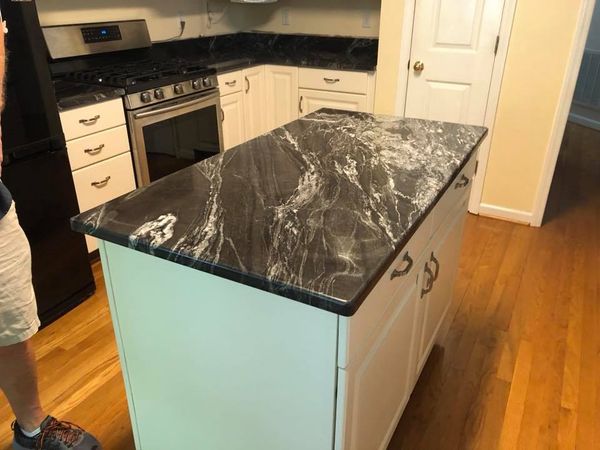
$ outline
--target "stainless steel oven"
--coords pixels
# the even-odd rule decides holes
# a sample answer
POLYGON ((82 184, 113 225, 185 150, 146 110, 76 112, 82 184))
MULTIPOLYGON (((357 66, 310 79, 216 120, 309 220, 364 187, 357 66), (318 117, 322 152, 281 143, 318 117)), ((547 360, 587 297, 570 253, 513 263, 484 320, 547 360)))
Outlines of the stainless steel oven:
POLYGON ((144 186, 158 179, 223 151, 222 125, 220 118, 220 101, 218 88, 174 98, 160 103, 128 111, 128 122, 130 133, 138 186, 144 186))

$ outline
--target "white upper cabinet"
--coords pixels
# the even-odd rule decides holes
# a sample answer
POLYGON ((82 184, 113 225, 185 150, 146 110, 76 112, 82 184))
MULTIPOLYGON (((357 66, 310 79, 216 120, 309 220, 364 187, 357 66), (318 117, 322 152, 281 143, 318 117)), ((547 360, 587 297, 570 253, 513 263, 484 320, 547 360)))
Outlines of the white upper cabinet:
POLYGON ((224 150, 227 150, 244 142, 245 141, 243 92, 237 92, 221 97, 221 103, 222 117, 221 115, 224 144, 224 150))
POLYGON ((267 65, 265 68, 265 74, 267 91, 266 96, 267 130, 272 130, 295 120, 298 118, 298 67, 267 65))
POLYGON ((253 68, 242 70, 242 87, 244 95, 244 110, 245 136, 246 140, 250 140, 267 131, 266 90, 265 73, 264 66, 258 66, 253 68))

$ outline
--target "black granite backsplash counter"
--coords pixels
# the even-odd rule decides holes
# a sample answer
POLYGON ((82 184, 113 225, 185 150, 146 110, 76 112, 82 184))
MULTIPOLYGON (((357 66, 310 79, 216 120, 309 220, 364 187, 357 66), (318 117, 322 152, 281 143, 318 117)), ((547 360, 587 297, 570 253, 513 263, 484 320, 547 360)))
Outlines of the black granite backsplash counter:
POLYGON ((334 37, 309 35, 289 35, 266 33, 238 33, 159 44, 152 46, 153 57, 179 57, 199 60, 208 65, 214 65, 219 70, 231 70, 250 65, 263 64, 270 64, 345 70, 374 71, 377 65, 378 39, 334 37))
POLYGON ((71 221, 74 229, 102 239, 342 315, 353 315, 373 286, 476 149, 488 130, 480 127, 332 110, 321 110, 76 217, 71 221))
POLYGON ((80 107, 113 99, 126 95, 123 89, 111 87, 94 85, 82 83, 72 82, 57 79, 54 83, 54 88, 57 100, 59 112, 73 108, 80 107))

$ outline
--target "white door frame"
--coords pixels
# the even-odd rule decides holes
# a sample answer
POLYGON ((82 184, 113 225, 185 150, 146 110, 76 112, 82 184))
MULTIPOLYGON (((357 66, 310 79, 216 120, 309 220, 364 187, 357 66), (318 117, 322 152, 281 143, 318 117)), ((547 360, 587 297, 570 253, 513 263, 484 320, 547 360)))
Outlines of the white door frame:
MULTIPOLYGON (((475 214, 479 214, 485 176, 489 155, 490 146, 493 134, 496 114, 507 55, 517 0, 505 0, 499 33, 500 39, 497 54, 494 63, 484 123, 489 130, 488 135, 481 145, 478 158, 478 167, 477 174, 474 179, 469 204, 469 211, 475 214)), ((409 69, 408 65, 410 60, 416 0, 405 0, 400 58, 396 107, 396 115, 405 116, 406 97, 408 89, 409 69)))
POLYGON ((567 64, 567 69, 554 118, 553 128, 550 139, 548 148, 545 155, 541 177, 534 202, 531 225, 537 227, 541 226, 553 177, 568 118, 585 47, 596 0, 582 0, 580 8, 573 42, 567 64))

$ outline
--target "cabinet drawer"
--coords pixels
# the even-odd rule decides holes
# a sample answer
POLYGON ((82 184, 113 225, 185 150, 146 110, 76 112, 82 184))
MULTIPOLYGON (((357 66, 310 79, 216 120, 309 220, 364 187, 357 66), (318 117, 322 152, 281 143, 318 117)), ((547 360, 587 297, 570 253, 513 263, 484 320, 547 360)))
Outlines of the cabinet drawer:
POLYGON ((355 72, 319 69, 299 68, 299 87, 302 88, 340 92, 354 93, 366 95, 368 91, 368 77, 366 72, 355 72))
POLYGON ((73 172, 73 177, 79 205, 81 212, 83 212, 100 205, 135 189, 135 184, 133 168, 130 153, 125 153, 73 172))
POLYGON ((338 355, 338 364, 339 368, 345 368, 355 361, 360 360, 362 356, 369 347, 384 313, 398 290, 408 288, 408 283, 416 283, 416 276, 419 271, 418 261, 429 242, 432 230, 432 215, 430 214, 423 222, 395 260, 385 272, 354 316, 350 317, 340 317, 340 349, 338 355))
POLYGON ((89 165, 96 163, 130 150, 127 130, 125 125, 69 141, 67 147, 71 169, 76 170, 89 165))
POLYGON ((125 124, 125 118, 122 100, 120 98, 109 101, 66 111, 60 113, 60 118, 64 133, 67 141, 118 126, 125 124))
POLYGON ((473 177, 475 173, 477 154, 475 152, 465 166, 452 182, 433 210, 433 225, 432 232, 435 232, 446 219, 448 215, 454 208, 464 195, 470 192, 473 177))
POLYGON ((217 76, 220 93, 221 96, 242 91, 242 71, 235 71, 222 74, 220 74, 217 76))

